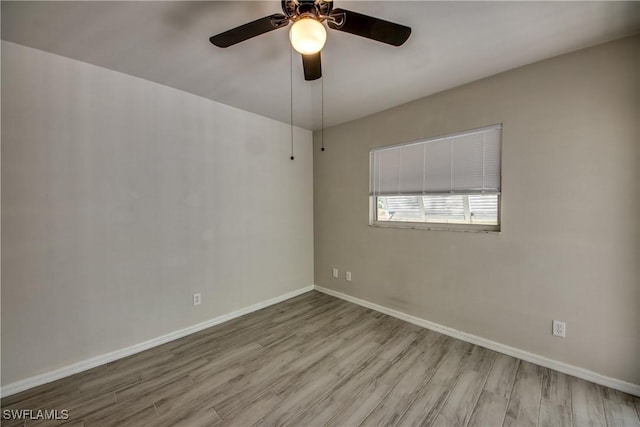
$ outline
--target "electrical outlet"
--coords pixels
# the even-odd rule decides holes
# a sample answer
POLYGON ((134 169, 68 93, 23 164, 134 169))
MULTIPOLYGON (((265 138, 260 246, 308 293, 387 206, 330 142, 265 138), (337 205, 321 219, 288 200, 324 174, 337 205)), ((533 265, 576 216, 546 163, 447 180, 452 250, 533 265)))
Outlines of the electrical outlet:
POLYGON ((333 278, 338 278, 339 276, 339 272, 337 268, 333 268, 332 275, 333 273, 333 278))
POLYGON ((352 278, 351 272, 349 272, 347 271, 345 275, 346 281, 351 282, 352 278))
POLYGON ((564 338, 566 335, 566 326, 565 322, 559 321, 554 320, 552 325, 553 329, 552 332, 554 336, 556 336, 564 338))
POLYGON ((194 293, 193 296, 193 305, 196 306, 201 304, 201 294, 199 293, 194 293))

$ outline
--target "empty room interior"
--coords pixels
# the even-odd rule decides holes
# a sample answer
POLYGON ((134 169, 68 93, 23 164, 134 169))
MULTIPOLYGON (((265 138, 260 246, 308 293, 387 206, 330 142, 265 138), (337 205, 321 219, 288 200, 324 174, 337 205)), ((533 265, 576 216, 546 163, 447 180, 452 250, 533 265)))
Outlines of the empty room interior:
POLYGON ((271 0, 267 1, 1 1, 1 425, 6 426, 526 426, 640 426, 640 1, 555 2, 271 0))

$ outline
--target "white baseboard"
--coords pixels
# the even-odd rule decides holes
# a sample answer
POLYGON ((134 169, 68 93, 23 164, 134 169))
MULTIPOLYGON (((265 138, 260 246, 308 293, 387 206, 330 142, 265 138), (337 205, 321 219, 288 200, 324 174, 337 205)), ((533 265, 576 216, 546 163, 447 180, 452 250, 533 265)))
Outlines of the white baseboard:
POLYGON ((545 367, 630 394, 640 396, 640 385, 634 384, 610 377, 582 368, 571 365, 487 339, 448 327, 398 311, 330 289, 314 285, 314 289, 318 291, 356 304, 391 316, 399 319, 452 337, 467 342, 536 364, 545 367))
POLYGON ((183 329, 160 336, 144 342, 66 366, 62 368, 15 382, 2 387, 0 395, 4 397, 87 370, 175 340, 202 330, 259 310, 313 290, 313 286, 309 286, 232 312, 183 329))

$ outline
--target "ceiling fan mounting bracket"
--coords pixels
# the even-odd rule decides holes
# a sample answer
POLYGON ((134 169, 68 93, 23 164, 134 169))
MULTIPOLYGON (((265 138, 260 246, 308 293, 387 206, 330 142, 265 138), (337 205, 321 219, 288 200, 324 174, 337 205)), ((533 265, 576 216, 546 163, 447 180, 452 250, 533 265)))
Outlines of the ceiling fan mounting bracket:
POLYGON ((281 16, 276 17, 272 16, 271 18, 270 16, 270 22, 271 24, 275 29, 287 26, 291 20, 287 17, 281 16))
POLYGON ((346 14, 342 12, 339 13, 334 13, 331 15, 324 15, 320 16, 321 20, 325 20, 331 23, 335 26, 336 29, 341 29, 346 21, 346 14))

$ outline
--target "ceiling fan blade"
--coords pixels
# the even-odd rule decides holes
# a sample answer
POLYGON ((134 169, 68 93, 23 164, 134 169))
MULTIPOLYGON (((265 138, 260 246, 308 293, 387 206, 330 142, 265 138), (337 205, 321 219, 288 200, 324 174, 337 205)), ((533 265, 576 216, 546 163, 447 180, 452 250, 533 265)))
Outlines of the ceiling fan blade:
POLYGON ((330 15, 339 18, 341 14, 344 18, 343 24, 339 25, 330 21, 327 21, 330 28, 367 38, 395 46, 400 46, 407 40, 411 33, 411 28, 406 26, 343 9, 334 9, 330 15))
POLYGON ((305 80, 309 81, 318 79, 322 76, 321 67, 321 53, 317 52, 319 53, 306 55, 302 53, 302 57, 305 79, 305 80))
POLYGON ((287 17, 282 14, 275 14, 262 18, 213 36, 209 39, 211 43, 219 47, 225 48, 276 29, 286 26, 289 22, 287 17))

